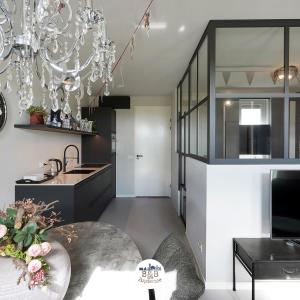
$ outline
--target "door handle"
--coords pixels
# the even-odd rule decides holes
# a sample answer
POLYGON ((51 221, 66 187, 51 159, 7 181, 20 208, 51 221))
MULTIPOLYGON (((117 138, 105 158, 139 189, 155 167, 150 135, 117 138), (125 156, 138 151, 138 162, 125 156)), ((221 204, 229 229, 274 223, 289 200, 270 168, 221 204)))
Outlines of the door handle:
POLYGON ((136 159, 139 159, 143 157, 143 155, 139 154, 137 154, 136 157, 136 159))

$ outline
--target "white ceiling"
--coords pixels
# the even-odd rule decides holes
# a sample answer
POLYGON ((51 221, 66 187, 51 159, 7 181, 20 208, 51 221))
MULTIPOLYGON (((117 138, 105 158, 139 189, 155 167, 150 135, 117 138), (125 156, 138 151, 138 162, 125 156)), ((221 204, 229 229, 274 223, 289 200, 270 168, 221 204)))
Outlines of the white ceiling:
MULTIPOLYGON (((151 22, 166 22, 166 29, 158 30, 151 30, 149 38, 143 29, 136 34, 136 45, 133 60, 128 53, 123 61, 116 70, 114 75, 115 81, 112 94, 117 95, 123 94, 148 96, 169 95, 173 92, 183 74, 201 36, 210 19, 245 19, 300 18, 300 0, 294 0, 202 0, 154 0, 151 11, 152 15, 151 22), (123 69, 124 87, 116 87, 122 84, 120 69, 123 69), (181 33, 177 31, 181 25, 185 25, 185 31, 181 33)), ((124 48, 150 0, 128 0, 124 1, 114 0, 99 1, 94 0, 94 7, 103 8, 107 23, 109 37, 117 44, 117 58, 124 48)))

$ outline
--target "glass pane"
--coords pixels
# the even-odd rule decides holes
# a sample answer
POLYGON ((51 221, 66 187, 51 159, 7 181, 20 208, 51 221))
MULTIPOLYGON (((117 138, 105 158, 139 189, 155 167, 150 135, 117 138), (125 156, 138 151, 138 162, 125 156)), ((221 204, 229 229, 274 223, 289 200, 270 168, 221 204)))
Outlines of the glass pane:
POLYGON ((290 99, 290 115, 289 136, 289 157, 293 159, 299 159, 300 157, 300 98, 290 99))
POLYGON ((179 152, 184 153, 185 151, 185 126, 184 128, 185 124, 184 119, 183 117, 180 121, 181 125, 181 149, 180 149, 181 151, 179 152))
POLYGON ((198 53, 198 100, 199 102, 204 99, 207 95, 207 81, 208 67, 207 62, 208 58, 207 43, 207 38, 206 38, 203 43, 198 53))
POLYGON ((177 114, 177 119, 180 117, 181 113, 180 109, 181 107, 181 100, 180 89, 180 85, 177 89, 177 112, 176 116, 177 114))
POLYGON ((189 153, 189 138, 188 125, 188 121, 189 119, 187 115, 184 119, 185 121, 185 152, 186 154, 189 153))
POLYGON ((291 93, 300 93, 300 86, 299 77, 298 72, 299 74, 300 58, 300 42, 299 44, 300 36, 300 30, 299 26, 294 28, 290 28, 290 49, 289 66, 290 64, 289 71, 289 88, 291 93))
POLYGON ((187 73, 182 83, 182 114, 183 114, 188 111, 189 89, 189 77, 188 73, 187 73))
POLYGON ((191 66, 191 94, 190 92, 191 102, 190 107, 191 109, 197 105, 197 56, 196 56, 191 66))
POLYGON ((198 155, 197 154, 197 109, 194 109, 190 114, 190 154, 198 155))
POLYGON ((205 102, 199 106, 198 111, 198 155, 202 157, 207 157, 208 147, 207 143, 208 135, 207 124, 208 112, 207 105, 208 107, 208 103, 206 100, 205 102))
POLYGON ((218 99, 216 107, 216 158, 241 159, 260 159, 283 158, 283 146, 284 142, 283 137, 283 112, 284 110, 283 99, 279 98, 265 99, 218 99))
POLYGON ((253 93, 284 92, 284 81, 280 72, 284 64, 284 28, 218 28, 216 31, 216 93, 253 93))

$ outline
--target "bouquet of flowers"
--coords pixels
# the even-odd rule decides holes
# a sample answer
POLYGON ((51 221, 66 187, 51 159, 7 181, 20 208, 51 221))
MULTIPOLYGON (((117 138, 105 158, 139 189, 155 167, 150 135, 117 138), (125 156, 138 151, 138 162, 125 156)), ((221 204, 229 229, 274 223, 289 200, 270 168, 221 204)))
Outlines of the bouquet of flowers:
MULTIPOLYGON (((49 285, 49 274, 50 268, 46 258, 52 249, 51 244, 47 241, 47 234, 48 230, 61 221, 60 215, 52 210, 56 201, 46 205, 44 202, 35 203, 30 199, 21 200, 16 202, 4 211, 0 210, 0 256, 11 257, 17 268, 23 271, 17 281, 18 284, 28 276, 28 287, 31 289, 37 286, 41 287, 49 285)), ((57 230, 71 242, 72 238, 76 236, 75 231, 57 228, 57 230)))

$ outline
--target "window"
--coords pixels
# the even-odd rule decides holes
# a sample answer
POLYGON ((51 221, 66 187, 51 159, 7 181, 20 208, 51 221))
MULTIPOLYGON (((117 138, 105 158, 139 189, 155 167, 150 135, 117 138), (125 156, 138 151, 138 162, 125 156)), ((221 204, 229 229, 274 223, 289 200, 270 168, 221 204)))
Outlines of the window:
POLYGON ((283 99, 279 98, 267 99, 217 99, 216 112, 216 158, 239 159, 260 159, 283 158, 283 99))
POLYGON ((208 80, 207 82, 208 72, 208 51, 207 47, 208 47, 207 43, 207 39, 206 37, 198 52, 198 100, 199 102, 206 98, 208 94, 207 93, 207 88, 208 80))
POLYGON ((289 158, 294 159, 299 159, 300 157, 300 98, 294 98, 290 100, 289 107, 289 112, 290 117, 289 124, 289 158))
POLYGON ((177 115, 176 113, 177 117, 177 121, 180 118, 181 114, 181 88, 182 87, 178 86, 177 91, 177 115))
POLYGON ((198 156, 205 158, 207 158, 208 148, 208 129, 207 125, 208 119, 208 101, 206 101, 201 103, 201 104, 198 108, 198 156))
POLYGON ((188 111, 189 107, 189 73, 187 73, 182 83, 181 89, 182 89, 181 105, 182 105, 181 109, 182 115, 188 111))
POLYGON ((268 93, 283 92, 284 82, 282 76, 278 76, 284 65, 284 28, 252 27, 254 28, 216 28, 216 93, 268 93))
POLYGON ((300 93, 299 71, 300 63, 300 42, 299 44, 300 36, 300 28, 298 27, 293 27, 295 28, 290 28, 290 49, 289 64, 290 68, 289 73, 289 89, 291 93, 300 93))
POLYGON ((191 85, 190 96, 191 100, 190 105, 190 109, 194 108, 197 104, 198 99, 197 98, 197 55, 196 55, 191 65, 191 85))
POLYGON ((190 154, 197 155, 197 111, 198 113, 197 107, 190 112, 190 154))

